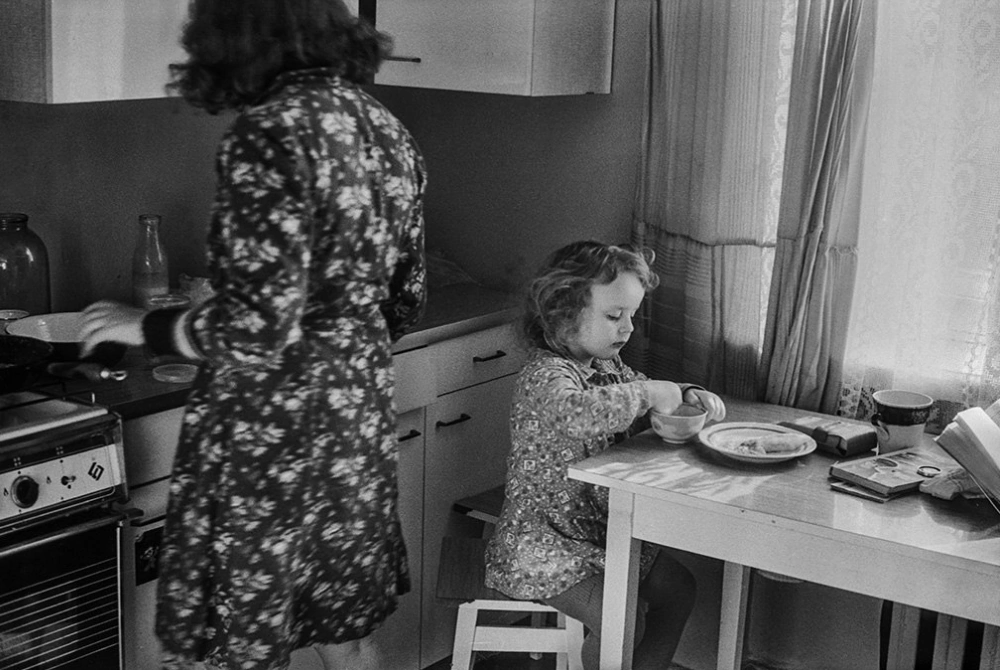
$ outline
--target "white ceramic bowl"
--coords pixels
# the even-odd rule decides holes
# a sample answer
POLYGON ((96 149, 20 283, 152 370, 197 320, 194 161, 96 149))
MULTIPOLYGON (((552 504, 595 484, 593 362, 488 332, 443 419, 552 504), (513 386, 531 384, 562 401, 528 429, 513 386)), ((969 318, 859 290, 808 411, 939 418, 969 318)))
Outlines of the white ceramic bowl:
POLYGON ((655 433, 668 443, 679 444, 686 442, 695 436, 705 425, 707 413, 703 408, 682 403, 673 413, 668 414, 655 411, 650 412, 652 426, 655 433))

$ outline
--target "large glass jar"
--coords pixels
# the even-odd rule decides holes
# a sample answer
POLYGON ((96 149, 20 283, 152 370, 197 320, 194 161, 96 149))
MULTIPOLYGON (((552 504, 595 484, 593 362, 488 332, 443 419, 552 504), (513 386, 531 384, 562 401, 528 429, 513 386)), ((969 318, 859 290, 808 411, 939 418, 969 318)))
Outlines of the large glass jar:
POLYGON ((22 310, 32 314, 45 314, 51 312, 51 302, 48 253, 45 245, 40 237, 28 227, 28 215, 21 213, 0 213, 0 310, 22 310))

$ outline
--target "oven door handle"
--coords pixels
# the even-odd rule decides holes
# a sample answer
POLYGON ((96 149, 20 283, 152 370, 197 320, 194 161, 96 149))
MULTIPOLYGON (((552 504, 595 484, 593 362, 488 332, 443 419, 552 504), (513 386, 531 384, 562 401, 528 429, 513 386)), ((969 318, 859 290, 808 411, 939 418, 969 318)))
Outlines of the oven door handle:
POLYGON ((113 512, 108 512, 107 516, 91 519, 74 524, 68 527, 64 527, 41 536, 29 538, 0 548, 0 559, 7 557, 20 552, 42 546, 60 540, 78 535, 95 529, 115 524, 120 526, 124 524, 126 519, 124 514, 113 512))

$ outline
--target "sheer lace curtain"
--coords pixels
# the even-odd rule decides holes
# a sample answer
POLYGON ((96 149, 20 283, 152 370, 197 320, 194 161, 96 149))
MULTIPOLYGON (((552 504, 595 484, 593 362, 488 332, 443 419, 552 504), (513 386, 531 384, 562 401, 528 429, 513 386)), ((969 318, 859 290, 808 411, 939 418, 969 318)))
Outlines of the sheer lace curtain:
POLYGON ((917 390, 937 398, 939 428, 966 406, 984 406, 1000 398, 1000 0, 880 0, 877 23, 874 78, 862 186, 858 268, 847 346, 840 412, 850 416, 868 416, 871 390, 894 387, 917 390))

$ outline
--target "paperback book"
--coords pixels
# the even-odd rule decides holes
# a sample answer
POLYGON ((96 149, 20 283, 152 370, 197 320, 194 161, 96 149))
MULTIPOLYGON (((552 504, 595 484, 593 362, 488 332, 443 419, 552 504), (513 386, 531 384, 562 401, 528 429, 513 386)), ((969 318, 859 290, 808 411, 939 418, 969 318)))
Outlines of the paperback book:
POLYGON ((866 457, 836 463, 831 466, 829 474, 834 479, 849 482, 889 498, 919 489, 921 483, 943 472, 957 467, 958 463, 946 453, 934 453, 925 449, 907 449, 887 454, 866 457))

